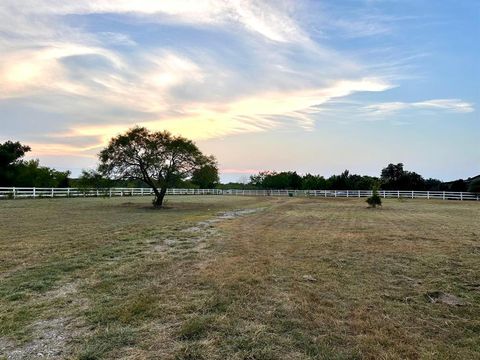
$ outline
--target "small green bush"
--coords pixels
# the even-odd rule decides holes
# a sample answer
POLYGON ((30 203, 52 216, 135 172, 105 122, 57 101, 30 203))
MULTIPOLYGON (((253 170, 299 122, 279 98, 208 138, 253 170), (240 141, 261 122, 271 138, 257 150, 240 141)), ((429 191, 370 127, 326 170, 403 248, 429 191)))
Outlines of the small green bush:
POLYGON ((372 196, 368 198, 367 198, 366 202, 368 203, 370 207, 374 208, 377 206, 381 206, 382 204, 381 199, 378 193, 378 185, 375 185, 372 190, 372 196))

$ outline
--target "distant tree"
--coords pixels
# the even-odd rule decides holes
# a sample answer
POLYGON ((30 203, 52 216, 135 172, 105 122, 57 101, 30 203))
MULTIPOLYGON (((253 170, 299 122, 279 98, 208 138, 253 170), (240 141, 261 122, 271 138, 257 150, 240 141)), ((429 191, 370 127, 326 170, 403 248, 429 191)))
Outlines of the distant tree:
POLYGON ((379 182, 379 178, 369 176, 351 175, 349 181, 350 186, 349 189, 354 190, 364 190, 373 188, 374 185, 379 182))
POLYGON ((425 190, 425 181, 423 177, 419 174, 414 172, 407 171, 401 178, 399 182, 399 186, 398 189, 401 190, 419 190, 417 191, 425 190))
POLYGON ((442 183, 441 181, 437 179, 430 178, 425 180, 425 190, 432 191, 438 191, 442 190, 442 183))
POLYGON ((290 172, 288 173, 289 179, 289 188, 292 189, 296 190, 301 189, 302 185, 302 178, 300 175, 299 176, 295 170, 294 172, 290 172))
POLYGON ((22 144, 18 142, 7 141, 0 145, 0 186, 16 186, 14 179, 16 166, 21 163, 21 160, 27 152, 31 151, 31 148, 22 144))
POLYGON ((327 189, 336 190, 346 190, 350 188, 349 179, 349 170, 345 170, 342 174, 338 175, 333 175, 327 179, 327 189))
POLYGON ((197 186, 202 189, 210 189, 214 188, 218 185, 219 181, 218 167, 214 158, 212 158, 209 165, 208 163, 200 168, 193 171, 191 179, 191 183, 197 186))
POLYGON ((425 190, 425 181, 422 176, 414 172, 406 171, 405 172, 403 163, 395 164, 389 164, 386 168, 382 169, 381 176, 382 184, 382 188, 388 190, 425 190))
POLYGON ((222 184, 218 184, 217 187, 218 189, 227 190, 233 189, 240 190, 255 190, 259 188, 255 186, 250 183, 236 182, 230 182, 228 183, 222 184))
POLYGON ((251 175, 251 185, 261 189, 301 189, 302 185, 302 177, 295 172, 290 171, 277 173, 278 172, 271 172, 265 171, 255 175, 251 175))
POLYGON ((112 180, 109 179, 103 176, 102 174, 95 170, 83 170, 76 182, 76 186, 83 188, 108 188, 113 186, 112 180))
POLYGON ((404 175, 404 164, 402 163, 394 164, 390 163, 386 167, 382 169, 381 174, 381 178, 384 183, 394 183, 398 182, 400 178, 404 175))
POLYGON ((48 167, 40 166, 38 158, 37 160, 21 161, 15 166, 14 175, 14 179, 15 186, 32 187, 69 187, 69 181, 70 171, 58 171, 48 167))
POLYGON ((469 185, 468 190, 469 192, 480 193, 480 178, 478 178, 476 179, 471 181, 469 185))
POLYGON ((192 141, 180 136, 174 136, 167 131, 159 132, 152 132, 142 127, 135 127, 123 134, 111 139, 107 147, 99 153, 100 163, 99 170, 103 175, 117 179, 137 179, 143 181, 154 190, 155 197, 153 203, 155 207, 161 207, 168 188, 174 186, 181 180, 192 176, 193 172, 207 165, 215 166, 214 158, 205 156, 192 141))
POLYGON ((265 178, 273 176, 277 174, 276 172, 266 171, 261 171, 257 174, 251 175, 250 178, 250 184, 255 187, 260 188, 265 188, 265 178))
POLYGON ((302 186, 301 188, 305 190, 317 190, 326 189, 326 181, 324 177, 323 176, 307 174, 302 178, 302 186))
POLYGON ((450 191, 460 192, 464 192, 467 191, 468 187, 466 182, 462 179, 458 179, 450 183, 449 190, 450 191))

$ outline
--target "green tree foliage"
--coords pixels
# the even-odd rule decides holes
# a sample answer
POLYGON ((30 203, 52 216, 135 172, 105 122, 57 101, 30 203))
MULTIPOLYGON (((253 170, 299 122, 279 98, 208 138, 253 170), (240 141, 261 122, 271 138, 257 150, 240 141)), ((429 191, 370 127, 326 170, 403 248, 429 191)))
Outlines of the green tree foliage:
POLYGON ((114 186, 113 181, 105 177, 97 171, 93 170, 82 170, 82 172, 78 179, 77 178, 75 182, 75 186, 81 188, 108 188, 114 186))
POLYGON ((320 189, 335 190, 359 190, 371 188, 378 179, 369 176, 351 175, 347 169, 341 175, 334 175, 325 180, 324 176, 308 174, 302 177, 295 172, 261 172, 250 177, 250 185, 259 189, 291 189, 316 190, 320 189))
POLYGON ((398 183, 403 175, 405 174, 404 168, 404 164, 403 163, 393 164, 391 163, 381 171, 381 178, 384 183, 398 183))
POLYGON ((374 208, 377 206, 381 206, 382 204, 381 199, 378 192, 379 188, 380 187, 376 184, 375 184, 372 189, 372 196, 366 199, 366 201, 369 205, 370 207, 374 208))
POLYGON ((475 179, 470 182, 468 190, 469 192, 480 193, 480 177, 476 179, 475 179))
POLYGON ((435 191, 439 191, 443 190, 443 186, 441 181, 437 179, 430 178, 425 180, 425 190, 435 191))
POLYGON ((389 164, 386 168, 382 169, 381 176, 382 184, 382 188, 386 190, 430 190, 426 188, 426 183, 423 177, 417 173, 404 170, 404 166, 401 162, 397 164, 389 164))
POLYGON ((216 188, 226 190, 234 189, 237 190, 255 190, 259 188, 250 183, 236 182, 230 182, 228 183, 222 184, 218 184, 216 188))
POLYGON ((214 188, 219 184, 219 180, 218 167, 214 158, 212 158, 209 164, 207 164, 198 169, 194 170, 190 182, 202 189, 210 189, 214 188))
POLYGON ((327 189, 344 190, 348 190, 351 188, 349 178, 349 170, 345 170, 342 174, 338 175, 334 175, 330 177, 327 181, 327 189))
POLYGON ((123 134, 111 139, 108 145, 99 155, 100 161, 99 170, 103 175, 116 179, 135 179, 143 181, 152 188, 155 194, 154 206, 162 207, 167 188, 175 186, 179 181, 192 176, 193 172, 207 165, 216 166, 214 158, 205 156, 192 141, 180 136, 174 136, 167 131, 159 132, 152 132, 142 127, 135 127, 123 134))
POLYGON ((251 184, 258 188, 265 189, 301 189, 302 185, 302 177, 295 172, 260 172, 259 174, 251 176, 251 184))
POLYGON ((39 160, 30 160, 28 161, 23 161, 16 166, 15 171, 15 186, 24 187, 69 187, 69 178, 70 172, 68 171, 63 172, 47 167, 40 166, 39 160))
POLYGON ((264 188, 265 184, 265 179, 270 176, 274 176, 276 173, 274 172, 266 171, 262 171, 257 174, 255 174, 250 177, 250 184, 255 187, 258 188, 264 188))
POLYGON ((459 179, 454 181, 449 184, 448 189, 450 191, 461 192, 465 192, 468 190, 468 186, 466 182, 462 179, 459 179))
POLYGON ((69 187, 69 178, 70 172, 66 171, 64 172, 46 167, 40 166, 39 160, 32 160, 26 161, 22 159, 25 154, 32 149, 28 146, 23 145, 18 142, 8 141, 0 145, 0 186, 35 187, 69 187))
POLYGON ((18 142, 7 141, 0 145, 0 186, 15 186, 15 172, 16 168, 21 162, 24 155, 32 149, 28 146, 25 146, 18 142))
POLYGON ((305 190, 309 190, 326 189, 326 181, 324 177, 319 175, 306 174, 303 178, 302 181, 302 189, 305 190))

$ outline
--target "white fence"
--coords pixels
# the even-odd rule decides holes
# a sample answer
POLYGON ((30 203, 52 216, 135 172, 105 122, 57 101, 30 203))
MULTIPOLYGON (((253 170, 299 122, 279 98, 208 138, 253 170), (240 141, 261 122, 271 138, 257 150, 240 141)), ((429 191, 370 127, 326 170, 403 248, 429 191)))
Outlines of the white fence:
MULTIPOLYGON (((95 189, 67 188, 49 188, 15 187, 0 187, 0 199, 39 198, 94 197, 141 196, 153 196, 153 191, 149 188, 117 188, 95 189)), ((246 196, 307 196, 331 198, 342 197, 348 198, 353 197, 368 197, 372 195, 372 190, 231 190, 209 189, 172 189, 167 190, 167 195, 223 195, 246 196)), ((384 198, 434 199, 451 200, 480 200, 480 194, 465 192, 420 191, 380 190, 379 195, 384 198)))

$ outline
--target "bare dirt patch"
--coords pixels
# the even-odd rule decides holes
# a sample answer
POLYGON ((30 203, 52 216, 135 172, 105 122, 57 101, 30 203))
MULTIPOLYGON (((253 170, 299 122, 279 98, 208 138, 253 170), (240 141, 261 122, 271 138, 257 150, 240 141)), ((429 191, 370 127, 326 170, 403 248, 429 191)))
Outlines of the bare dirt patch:
POLYGON ((65 359, 67 356, 68 343, 74 338, 76 333, 78 333, 78 329, 72 320, 67 318, 55 318, 36 322, 31 327, 32 340, 24 344, 15 344, 14 342, 0 339, 0 354, 4 354, 8 360, 41 359, 41 358, 52 359, 65 359))
POLYGON ((430 292, 425 295, 428 301, 432 303, 441 303, 452 306, 462 306, 466 305, 465 301, 458 297, 452 294, 446 293, 440 291, 436 291, 434 292, 430 292))
POLYGON ((158 252, 164 252, 174 248, 180 244, 187 242, 194 245, 197 250, 203 249, 206 246, 205 241, 218 236, 219 232, 215 225, 216 224, 228 220, 232 220, 244 216, 254 214, 264 209, 265 208, 254 208, 252 209, 240 209, 218 213, 216 217, 198 222, 194 225, 181 230, 180 232, 187 235, 187 237, 180 236, 177 238, 172 238, 166 239, 160 244, 154 245, 153 249, 158 252))

